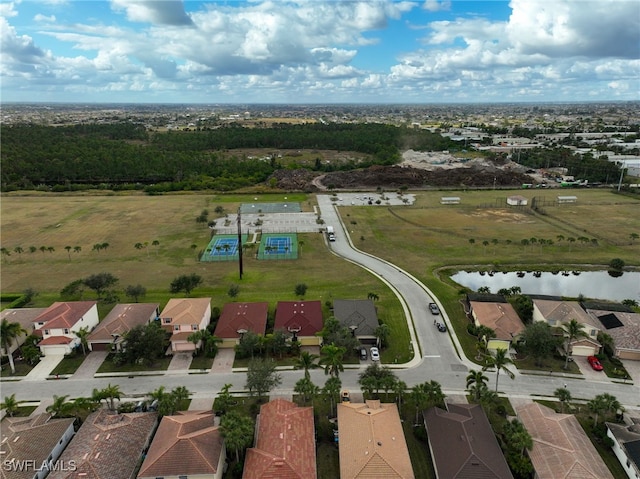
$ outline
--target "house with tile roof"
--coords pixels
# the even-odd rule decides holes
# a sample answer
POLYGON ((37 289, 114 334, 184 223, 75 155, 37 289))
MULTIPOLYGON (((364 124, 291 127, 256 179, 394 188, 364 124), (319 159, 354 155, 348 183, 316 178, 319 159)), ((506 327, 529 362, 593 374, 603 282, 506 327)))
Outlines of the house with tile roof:
POLYGON ((210 322, 211 316, 211 298, 171 298, 160 314, 161 327, 170 333, 171 353, 180 352, 195 352, 200 345, 196 345, 186 339, 192 334, 197 331, 205 329, 210 322))
POLYGON ((155 479, 160 477, 169 478, 180 477, 218 479, 222 478, 226 454, 222 435, 220 431, 213 411, 189 411, 179 412, 175 415, 163 417, 143 463, 137 476, 138 479, 155 479))
POLYGON ((377 339, 375 332, 379 325, 377 313, 374 303, 371 299, 361 300, 347 300, 337 299, 333 301, 333 315, 339 322, 343 326, 351 329, 358 340, 364 343, 376 343, 377 339))
POLYGON ((584 331, 589 337, 575 339, 570 345, 570 351, 573 356, 591 356, 599 353, 601 346, 597 339, 598 334, 602 329, 602 325, 594 318, 589 315, 581 306, 579 302, 575 301, 549 300, 547 299, 533 299, 533 321, 546 321, 550 326, 560 328, 574 319, 581 324, 584 331))
POLYGON ((640 415, 636 412, 628 411, 624 413, 624 424, 606 423, 607 429, 607 435, 613 442, 612 449, 626 473, 629 479, 640 479, 640 415))
POLYGON ((620 359, 640 361, 640 314, 634 312, 618 311, 611 311, 592 309, 587 309, 588 314, 596 318, 601 323, 603 332, 610 335, 614 342, 614 355, 620 359))
POLYGON ((315 335, 323 329, 322 305, 319 300, 308 301, 302 300, 297 301, 279 301, 276 306, 274 330, 283 330, 292 334, 304 346, 316 346, 320 344, 321 338, 315 335))
POLYGON ((415 478, 406 443, 396 403, 382 403, 378 400, 368 400, 364 403, 343 402, 337 405, 338 415, 340 475, 341 479, 386 478, 409 479, 415 478))
MULTIPOLYGON (((34 319, 46 310, 46 308, 18 308, 14 309, 6 309, 0 312, 0 321, 5 319, 10 323, 18 323, 27 332, 18 336, 11 345, 10 352, 13 353, 23 344, 26 337, 34 332, 34 319)), ((0 347, 1 355, 6 355, 4 348, 0 347)))
POLYGON ((229 303, 225 304, 217 323, 214 335, 223 340, 218 347, 227 348, 231 348, 238 344, 241 337, 244 333, 250 331, 261 336, 265 334, 268 316, 268 308, 269 304, 266 302, 241 302, 239 303, 229 303))
POLYGON ((46 479, 130 479, 134 477, 144 452, 148 446, 157 423, 157 414, 152 412, 140 413, 125 413, 119 414, 103 408, 89 415, 65 450, 60 458, 63 464, 74 464, 73 470, 54 470, 46 479))
MULTIPOLYGON (((31 417, 8 417, 2 420, 1 427, 0 456, 2 460, 2 465, 0 475, 3 479, 43 479, 54 466, 65 467, 63 462, 58 461, 60 455, 74 435, 74 418, 52 419, 50 414, 39 414, 31 417), (12 468, 6 466, 12 464, 24 464, 24 468, 12 468)), ((72 464, 67 463, 67 468, 72 468, 72 464)))
POLYGON ((72 350, 80 345, 80 340, 74 333, 85 327, 90 331, 98 324, 99 320, 96 301, 78 301, 76 302, 55 302, 33 320, 35 330, 34 334, 43 338, 38 344, 43 355, 57 355, 70 354, 72 350))
POLYGON ((446 403, 447 410, 436 407, 432 407, 423 413, 424 421, 427 432, 430 451, 437 477, 454 479, 476 477, 486 479, 514 479, 509 468, 486 415, 480 405, 474 404, 460 404, 446 403))
POLYGON ((316 465, 315 431, 313 409, 309 407, 299 407, 293 402, 279 398, 271 401, 261 406, 256 425, 256 435, 255 446, 247 450, 244 468, 243 479, 313 479, 317 478, 316 465))
POLYGON ((155 303, 129 303, 127 304, 117 304, 87 338, 88 346, 91 351, 108 351, 120 349, 126 333, 133 328, 137 326, 143 326, 150 323, 159 316, 159 304, 155 303))
POLYGON ((509 350, 513 341, 523 332, 525 328, 524 324, 511 304, 504 299, 500 302, 490 301, 468 301, 469 311, 476 326, 485 326, 490 328, 497 333, 495 337, 490 339, 487 343, 487 348, 494 351, 498 349, 502 349, 509 350))
POLYGON ((575 417, 569 414, 559 414, 550 408, 534 402, 517 408, 516 413, 518 418, 523 424, 533 439, 533 446, 529 453, 537 478, 542 479, 613 479, 612 475, 595 448, 575 417))

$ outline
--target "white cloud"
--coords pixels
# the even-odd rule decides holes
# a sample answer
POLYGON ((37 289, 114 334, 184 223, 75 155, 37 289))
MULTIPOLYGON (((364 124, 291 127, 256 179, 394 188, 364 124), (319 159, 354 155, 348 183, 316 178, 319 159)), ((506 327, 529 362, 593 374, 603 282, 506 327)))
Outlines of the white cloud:
POLYGON ((451 7, 451 0, 425 0, 424 5, 423 3, 423 8, 428 11, 433 12, 444 10, 449 10, 451 7))
POLYGON ((5 18, 9 18, 14 17, 18 15, 18 13, 15 9, 15 3, 13 2, 8 2, 6 3, 0 3, 0 16, 5 18))
POLYGON ((164 25, 179 26, 192 25, 191 18, 186 14, 182 0, 111 0, 113 9, 117 11, 125 10, 128 20, 136 22, 140 22, 164 25))
POLYGON ((46 16, 42 14, 36 14, 34 17, 34 21, 37 22, 53 23, 57 20, 56 19, 55 15, 46 16))

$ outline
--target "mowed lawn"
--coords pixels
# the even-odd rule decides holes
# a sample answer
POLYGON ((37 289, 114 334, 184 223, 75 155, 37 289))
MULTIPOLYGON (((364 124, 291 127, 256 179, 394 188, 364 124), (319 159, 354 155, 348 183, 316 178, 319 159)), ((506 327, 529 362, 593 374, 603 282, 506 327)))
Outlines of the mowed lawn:
POLYGON ((355 245, 359 248, 389 260, 424 279, 432 278, 431 272, 437 267, 453 265, 474 265, 498 269, 518 265, 534 265, 552 268, 565 264, 590 265, 607 265, 612 258, 621 258, 629 265, 640 266, 640 240, 632 240, 630 234, 640 234, 640 200, 606 191, 585 189, 563 190, 474 191, 419 193, 414 206, 340 207, 343 219, 348 225, 355 245), (578 199, 577 203, 558 206, 544 206, 545 214, 533 214, 530 208, 500 207, 507 195, 521 194, 531 201, 534 196, 545 197, 549 203, 559 195, 576 195, 578 199), (457 196, 462 199, 460 205, 440 205, 441 196, 457 196), (554 244, 540 244, 539 239, 552 240, 554 244), (579 236, 589 238, 589 243, 578 241, 579 236), (530 245, 522 245, 522 239, 530 240, 530 245), (575 242, 568 242, 569 237, 576 238, 575 242))
MULTIPOLYGON (((195 222, 203 209, 209 210, 209 220, 218 220, 214 211, 217 206, 223 206, 228 213, 236 212, 241 202, 274 202, 283 200, 284 195, 233 195, 225 196, 187 194, 159 196, 134 195, 86 196, 56 195, 20 196, 4 195, 1 202, 2 246, 12 251, 11 256, 2 260, 2 288, 4 292, 20 292, 31 287, 40 294, 34 299, 37 306, 46 306, 59 299, 59 291, 72 281, 102 272, 108 272, 119 278, 118 288, 121 302, 132 301, 121 292, 128 285, 142 284, 148 290, 144 301, 160 302, 162 308, 171 296, 169 289, 171 281, 179 275, 195 273, 203 277, 203 283, 191 296, 212 297, 212 305, 221 309, 227 301, 269 301, 271 315, 277 301, 299 299, 294 294, 297 283, 307 284, 306 300, 321 300, 325 317, 331 314, 329 307, 334 299, 363 299, 373 292, 380 298, 376 302, 379 318, 390 326, 394 340, 382 357, 409 359, 408 352, 399 346, 409 343, 409 333, 399 300, 376 277, 355 265, 340 259, 329 252, 323 235, 319 233, 298 234, 300 257, 296 260, 261 261, 254 258, 255 250, 249 250, 244 259, 244 275, 241 281, 237 262, 197 262, 197 253, 205 248, 211 237, 207 225, 195 222), (233 299, 227 294, 231 285, 239 285, 239 295, 233 299), (93 244, 109 243, 107 250, 92 251, 93 244), (53 247, 53 252, 40 252, 40 246, 53 247), (12 252, 17 245, 25 250, 20 254, 12 252), (145 248, 135 249, 135 243, 147 244, 145 248), (31 245, 39 249, 33 253, 28 252, 31 245), (79 253, 72 251, 76 245, 82 247, 79 253), (72 246, 68 253, 64 246, 72 246)), ((310 211, 315 203, 313 196, 287 194, 287 201, 299 201, 305 211, 310 211)), ((94 296, 88 291, 83 299, 90 299, 94 296)), ((101 308, 102 317, 111 307, 101 308)))

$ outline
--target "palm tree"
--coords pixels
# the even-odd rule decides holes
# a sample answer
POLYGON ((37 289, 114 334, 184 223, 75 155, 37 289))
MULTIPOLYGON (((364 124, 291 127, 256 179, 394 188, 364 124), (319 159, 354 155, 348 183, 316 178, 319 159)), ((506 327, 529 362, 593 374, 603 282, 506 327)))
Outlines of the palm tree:
POLYGON ((242 415, 235 411, 231 411, 223 416, 220 428, 227 450, 235 450, 236 462, 240 462, 240 456, 239 451, 250 445, 254 436, 253 425, 253 421, 250 417, 242 415))
POLYGON ((155 247, 156 255, 157 256, 159 248, 160 242, 157 240, 153 240, 151 245, 155 247))
POLYGON ((386 347, 387 345, 388 339, 390 332, 389 326, 385 323, 382 323, 375 329, 374 334, 377 339, 379 347, 386 347))
POLYGON ((562 327, 565 333, 566 340, 565 349, 565 360, 564 369, 568 369, 568 365, 569 359, 571 352, 570 348, 573 341, 578 338, 583 337, 588 337, 588 334, 582 329, 582 325, 575 319, 571 319, 569 323, 563 324, 562 327))
POLYGON ((487 387, 488 377, 484 374, 482 370, 471 370, 466 378, 466 386, 473 395, 476 402, 478 402, 480 398, 482 393, 487 387))
POLYGON ((15 340, 23 334, 27 333, 18 322, 10 322, 5 318, 3 318, 0 327, 0 340, 2 347, 8 357, 12 375, 15 374, 15 366, 12 354, 10 350, 11 346, 15 340))
POLYGON ((70 262, 71 260, 71 258, 70 253, 72 249, 73 248, 69 245, 65 246, 64 248, 67 252, 68 254, 68 258, 70 262))
POLYGON ((393 386, 393 391, 396 396, 396 399, 398 403, 398 409, 401 414, 402 408, 402 402, 407 389, 407 384, 401 380, 397 380, 393 386))
POLYGON ((302 396, 302 401, 305 406, 310 399, 314 397, 319 394, 320 388, 312 382, 309 377, 305 376, 296 382, 294 390, 298 395, 302 396))
POLYGON ((572 398, 571 394, 569 390, 565 388, 559 388, 554 391, 554 396, 557 397, 561 405, 561 413, 565 414, 564 413, 564 408, 567 403, 568 405, 572 398))
POLYGON ((87 356, 86 355, 86 348, 88 347, 88 343, 87 338, 89 334, 89 330, 88 326, 85 326, 74 332, 75 336, 79 338, 80 339, 80 343, 83 351, 83 355, 87 356))
POLYGON ((193 333, 192 333, 187 337, 187 341, 191 342, 194 344, 194 348, 196 352, 197 353, 199 349, 199 344, 202 345, 203 334, 203 330, 199 330, 193 333))
POLYGON ((424 384, 418 384, 413 387, 411 391, 411 398, 414 402, 416 413, 415 420, 414 424, 418 425, 419 415, 420 410, 424 409, 426 403, 428 399, 424 384))
POLYGON ((339 372, 344 371, 343 358, 347 350, 343 347, 335 346, 333 343, 325 346, 321 349, 322 356, 319 361, 319 365, 324 365, 325 374, 329 374, 336 377, 339 377, 339 372))
POLYGON ((0 409, 6 410, 6 412, 11 418, 19 409, 19 402, 15 399, 15 393, 10 396, 5 396, 4 401, 0 405, 0 409))
POLYGON ((73 250, 75 254, 76 253, 79 253, 82 249, 82 247, 80 246, 74 246, 73 250))
POLYGON ((109 409, 113 411, 115 410, 115 399, 121 400, 122 393, 120 390, 119 385, 112 385, 109 383, 107 387, 102 390, 101 391, 103 395, 105 400, 108 401, 109 409))
POLYGON ((47 251, 47 247, 45 246, 40 246, 39 250, 44 254, 45 251, 47 251))
POLYGON ((310 380, 310 374, 309 370, 317 368, 320 366, 315 361, 320 357, 307 351, 302 351, 299 356, 294 362, 294 369, 304 369, 304 377, 310 380))
POLYGON ((599 332, 596 339, 600 342, 604 351, 609 354, 613 354, 615 350, 615 343, 613 337, 607 333, 599 332))
POLYGON ((502 371, 508 376, 512 379, 514 379, 515 375, 507 366, 513 364, 513 361, 509 358, 507 349, 502 348, 498 348, 495 353, 495 356, 491 355, 486 358, 486 363, 483 370, 493 367, 496 369, 496 387, 495 391, 498 392, 498 383, 500 371, 502 371))
POLYGON ((51 414, 54 417, 58 417, 67 415, 69 413, 71 404, 66 402, 68 395, 61 396, 53 395, 53 403, 46 408, 46 412, 51 414))
POLYGON ((630 233, 630 235, 629 236, 632 242, 632 243, 640 237, 637 233, 630 233))
POLYGON ((335 416, 335 404, 341 389, 341 380, 337 377, 332 376, 327 379, 323 388, 322 387, 322 392, 324 395, 329 397, 331 405, 331 412, 332 416, 335 416))
POLYGON ((424 383, 424 392, 425 390, 428 405, 434 406, 438 405, 442 405, 444 402, 445 396, 441 389, 441 385, 435 380, 433 380, 424 383))
POLYGON ((29 248, 29 252, 31 253, 35 253, 37 250, 38 249, 34 246, 30 246, 29 248))
POLYGON ((20 246, 16 246, 13 251, 18 254, 21 255, 24 251, 24 249, 20 246))

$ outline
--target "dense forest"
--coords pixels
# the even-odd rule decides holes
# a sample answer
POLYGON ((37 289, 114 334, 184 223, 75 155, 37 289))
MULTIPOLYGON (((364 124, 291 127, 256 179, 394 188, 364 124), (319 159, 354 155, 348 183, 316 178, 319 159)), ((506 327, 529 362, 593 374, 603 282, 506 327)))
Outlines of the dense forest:
POLYGON ((438 134, 381 124, 310 124, 300 125, 278 124, 270 128, 246 128, 234 125, 210 129, 150 133, 141 125, 124 122, 113 124, 96 124, 55 127, 36 125, 0 126, 2 140, 1 177, 2 191, 21 189, 48 188, 59 191, 91 187, 114 188, 144 188, 150 193, 171 190, 194 189, 212 189, 226 191, 263 182, 277 169, 286 167, 273 154, 268 162, 233 155, 233 149, 259 148, 271 150, 316 149, 359 152, 366 155, 366 160, 342 163, 338 165, 316 162, 311 168, 324 171, 359 168, 376 164, 385 165, 396 164, 400 159, 400 150, 406 148, 434 151, 456 148, 454 143, 438 134))

